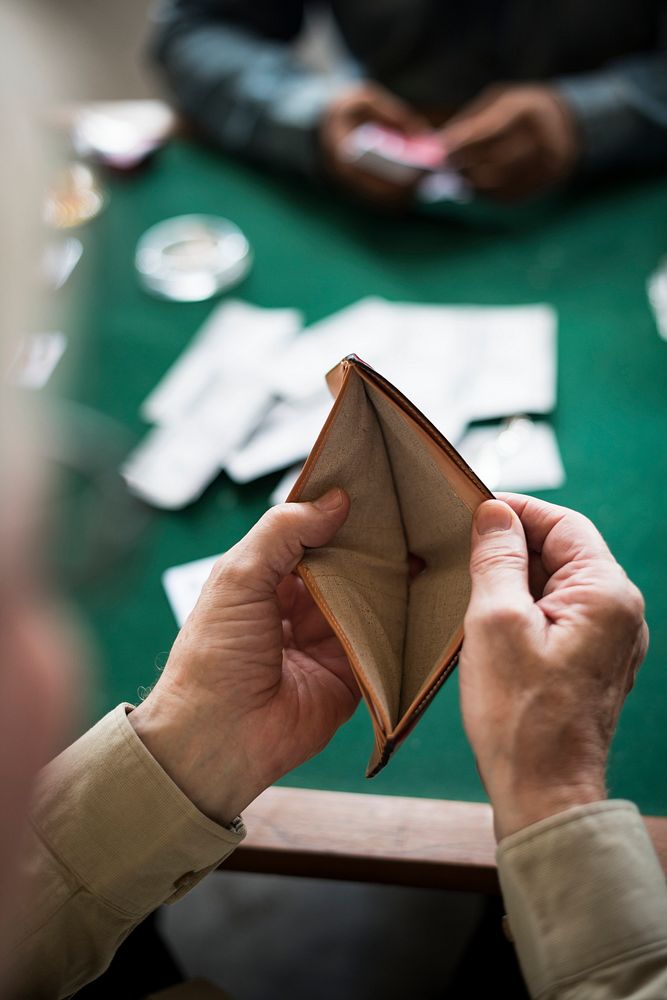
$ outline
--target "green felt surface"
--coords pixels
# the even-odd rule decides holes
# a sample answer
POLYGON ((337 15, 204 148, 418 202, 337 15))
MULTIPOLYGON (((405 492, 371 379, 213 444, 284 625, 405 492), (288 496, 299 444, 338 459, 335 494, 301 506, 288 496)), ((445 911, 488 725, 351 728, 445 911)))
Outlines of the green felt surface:
MULTIPOLYGON (((666 602, 667 520, 664 513, 667 481, 667 345, 658 338, 645 294, 646 277, 667 249, 667 183, 654 179, 614 185, 570 195, 510 221, 507 213, 456 212, 457 218, 416 217, 397 221, 366 212, 329 193, 223 160, 210 150, 174 143, 142 175, 109 181, 110 202, 105 213, 82 234, 88 250, 69 292, 87 298, 77 355, 77 396, 140 434, 139 404, 207 316, 212 304, 171 304, 149 297, 138 286, 133 266, 134 244, 147 227, 167 217, 190 212, 209 212, 231 217, 246 233, 256 253, 253 272, 234 294, 266 307, 298 306, 312 322, 368 294, 415 301, 488 304, 553 303, 559 316, 559 394, 554 421, 567 473, 566 487, 545 497, 581 509, 597 523, 617 557, 646 594, 652 638, 649 657, 626 707, 613 752, 610 777, 612 794, 634 799, 645 812, 667 814, 667 623, 666 602)), ((151 683, 175 635, 175 625, 159 580, 166 567, 223 550, 241 536, 263 512, 276 475, 240 489, 222 475, 197 504, 181 513, 159 513, 143 541, 112 582, 79 595, 80 608, 96 637, 99 664, 91 692, 92 714, 97 717, 120 700, 135 700, 139 686, 151 683)), ((371 744, 370 726, 363 706, 320 756, 286 778, 286 785, 476 800, 485 798, 461 726, 456 678, 449 682, 386 770, 370 783, 362 777, 371 744)))

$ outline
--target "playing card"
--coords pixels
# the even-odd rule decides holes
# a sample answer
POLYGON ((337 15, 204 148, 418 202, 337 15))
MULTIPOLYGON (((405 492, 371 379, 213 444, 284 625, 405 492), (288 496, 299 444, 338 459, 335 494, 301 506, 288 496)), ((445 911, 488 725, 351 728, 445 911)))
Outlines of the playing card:
POLYGON ((510 307, 451 306, 388 302, 380 298, 366 298, 307 328, 282 353, 273 370, 271 381, 275 394, 288 400, 313 395, 322 384, 323 375, 348 353, 355 353, 399 386, 445 435, 455 441, 468 422, 524 412, 545 414, 554 408, 556 391, 556 315, 550 307, 544 304, 510 307))
MULTIPOLYGON (((243 381, 265 382, 270 361, 294 336, 301 327, 301 315, 297 309, 265 309, 237 300, 228 300, 215 309, 201 329, 146 399, 141 407, 141 415, 147 422, 164 423, 175 421, 184 417, 214 382, 220 395, 220 405, 224 406, 225 391, 243 381)), ((234 416, 229 408, 230 420, 234 416)))
POLYGON ((179 628, 183 625, 196 603, 203 587, 215 563, 220 556, 216 555, 169 568, 162 574, 162 583, 179 628))
POLYGON ((356 353, 372 364, 379 364, 379 359, 393 352, 396 346, 391 304, 379 297, 368 297, 357 301, 308 327, 288 345, 276 361, 270 376, 271 385, 276 395, 286 399, 305 399, 322 390, 325 373, 333 367, 348 353, 356 353))
POLYGON ((227 474, 238 483, 245 483, 271 472, 286 468, 305 458, 309 452, 334 402, 322 380, 322 388, 309 399, 296 401, 281 401, 275 405, 250 439, 230 456, 225 467, 227 474))
POLYGON ((180 509, 197 499, 220 471, 219 447, 215 438, 202 434, 196 421, 188 419, 182 422, 158 427, 149 432, 123 463, 120 471, 132 493, 153 506, 170 510, 180 509))
POLYGON ((469 430, 459 445, 459 451, 474 470, 492 490, 531 492, 560 488, 565 483, 565 473, 556 437, 552 428, 544 422, 536 422, 524 417, 517 417, 498 426, 473 428, 469 430))
POLYGON ((166 509, 179 509, 196 500, 217 476, 229 457, 251 434, 271 407, 273 391, 268 380, 273 362, 299 328, 301 320, 299 311, 289 309, 267 310, 238 301, 227 301, 217 309, 144 403, 141 415, 158 424, 128 457, 121 470, 131 491, 152 505, 166 509))
POLYGON ((410 136, 371 122, 359 126, 349 133, 342 146, 342 157, 349 162, 353 162, 367 171, 391 181, 408 184, 414 181, 426 170, 434 170, 443 164, 445 157, 442 145, 435 133, 426 133, 416 136, 410 136))

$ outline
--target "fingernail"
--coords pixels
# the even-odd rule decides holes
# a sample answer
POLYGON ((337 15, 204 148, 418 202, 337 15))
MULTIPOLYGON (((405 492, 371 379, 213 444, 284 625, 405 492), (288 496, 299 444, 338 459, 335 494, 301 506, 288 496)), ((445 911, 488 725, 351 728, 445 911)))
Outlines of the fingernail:
POLYGON ((487 501, 481 505, 476 514, 476 529, 478 534, 482 535, 495 532, 500 532, 509 530, 512 524, 512 512, 508 505, 500 501, 487 501))
POLYGON ((331 512, 339 508, 343 502, 343 494, 341 488, 333 488, 327 492, 322 496, 313 502, 315 507, 319 510, 331 512))

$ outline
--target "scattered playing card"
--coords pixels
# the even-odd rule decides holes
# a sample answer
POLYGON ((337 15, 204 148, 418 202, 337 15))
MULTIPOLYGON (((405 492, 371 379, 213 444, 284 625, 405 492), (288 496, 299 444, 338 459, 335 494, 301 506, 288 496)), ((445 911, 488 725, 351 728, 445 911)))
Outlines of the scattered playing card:
POLYGON ((158 424, 128 457, 121 470, 131 491, 150 504, 166 509, 179 509, 196 500, 216 477, 232 454, 255 430, 271 407, 273 394, 268 378, 272 364, 300 328, 301 320, 299 311, 288 309, 263 309, 238 301, 228 301, 215 310, 201 330, 145 401, 141 412, 145 419, 158 424))
POLYGON ((121 473, 132 493, 153 506, 170 510, 181 509, 198 498, 220 471, 219 450, 215 440, 200 432, 200 428, 196 421, 189 419, 172 425, 160 426, 150 431, 130 454, 121 467, 121 473))
POLYGON ((240 301, 228 301, 219 307, 142 405, 142 416, 158 425, 129 457, 122 471, 131 489, 149 503, 169 509, 181 508, 197 498, 223 467, 236 482, 244 483, 305 460, 333 403, 323 378, 345 355, 355 353, 401 389, 455 446, 474 421, 511 417, 515 413, 546 414, 554 408, 556 399, 556 314, 545 304, 504 307, 450 306, 389 301, 369 296, 312 325, 297 336, 302 318, 296 310, 259 308, 240 301))
POLYGON ((169 568, 162 574, 162 583, 179 628, 182 626, 197 602, 203 586, 220 555, 216 555, 169 568))
POLYGON ((378 298, 365 298, 308 328, 281 353, 270 378, 276 395, 290 400, 312 395, 322 386, 322 376, 348 353, 355 353, 397 385, 447 436, 455 438, 470 421, 509 416, 517 412, 546 413, 554 409, 556 394, 556 317, 552 308, 545 304, 509 307, 447 306, 391 302, 378 298))
MULTIPOLYGON (((174 422, 184 417, 213 383, 216 387, 221 409, 225 407, 225 390, 253 380, 265 384, 270 360, 283 349, 301 327, 301 314, 296 309, 265 309, 237 300, 227 300, 213 311, 206 322, 144 402, 140 413, 147 422, 162 423, 174 422)), ((234 410, 228 407, 229 418, 233 420, 234 410)))
POLYGON ((308 399, 290 402, 282 401, 276 404, 250 439, 229 457, 225 467, 228 475, 237 482, 246 483, 269 473, 288 467, 305 458, 310 450, 331 408, 333 401, 326 386, 308 399))
POLYGON ((536 422, 524 417, 516 417, 499 426, 474 428, 467 433, 459 445, 460 452, 473 469, 492 491, 500 490, 526 492, 561 488, 565 481, 565 473, 556 438, 552 428, 544 422, 536 422))

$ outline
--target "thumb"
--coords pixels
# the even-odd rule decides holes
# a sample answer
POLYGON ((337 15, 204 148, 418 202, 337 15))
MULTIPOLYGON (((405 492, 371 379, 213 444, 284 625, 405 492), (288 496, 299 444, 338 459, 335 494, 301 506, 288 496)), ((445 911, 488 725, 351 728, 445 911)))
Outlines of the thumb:
POLYGON ((340 488, 333 488, 315 501, 284 503, 269 510, 238 544, 229 553, 228 570, 232 564, 236 569, 237 579, 257 590, 273 591, 282 579, 293 571, 302 558, 306 548, 317 548, 329 542, 343 524, 349 511, 350 502, 346 493, 340 488))
POLYGON ((521 521, 509 505, 499 500, 489 500, 480 505, 474 515, 472 529, 470 567, 472 582, 471 606, 480 602, 509 605, 524 601, 527 597, 531 603, 528 580, 528 554, 525 536, 521 521))

